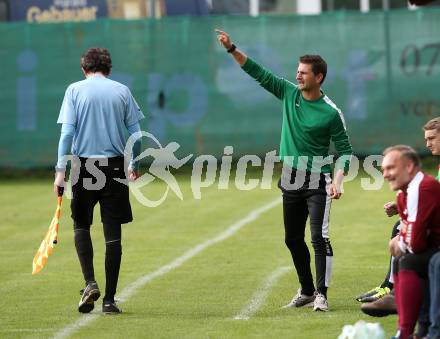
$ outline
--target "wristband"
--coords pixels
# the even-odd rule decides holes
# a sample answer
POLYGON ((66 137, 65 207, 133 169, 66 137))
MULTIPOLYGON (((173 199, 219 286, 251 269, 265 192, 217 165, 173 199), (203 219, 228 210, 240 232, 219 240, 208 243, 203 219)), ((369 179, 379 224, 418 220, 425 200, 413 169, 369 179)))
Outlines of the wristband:
POLYGON ((231 53, 235 51, 236 50, 236 46, 237 45, 233 44, 232 45, 227 51, 227 53, 231 53))

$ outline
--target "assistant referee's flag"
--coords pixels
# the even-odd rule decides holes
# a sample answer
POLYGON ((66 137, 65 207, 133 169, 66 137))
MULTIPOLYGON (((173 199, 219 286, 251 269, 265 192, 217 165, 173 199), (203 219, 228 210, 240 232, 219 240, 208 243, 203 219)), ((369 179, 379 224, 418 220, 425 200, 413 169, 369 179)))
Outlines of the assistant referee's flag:
POLYGON ((32 274, 36 274, 42 270, 46 263, 48 258, 51 254, 53 250, 54 246, 57 242, 57 238, 59 225, 59 221, 61 213, 62 197, 64 189, 63 187, 58 187, 57 207, 53 218, 46 234, 33 260, 33 267, 32 274))

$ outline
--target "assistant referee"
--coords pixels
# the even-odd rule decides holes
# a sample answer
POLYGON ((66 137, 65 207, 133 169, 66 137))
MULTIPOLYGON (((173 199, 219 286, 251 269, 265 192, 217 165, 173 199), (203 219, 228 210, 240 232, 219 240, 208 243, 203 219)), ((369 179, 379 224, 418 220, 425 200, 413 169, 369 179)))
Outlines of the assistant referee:
MULTIPOLYGON (((65 156, 70 153, 78 160, 78 181, 72 188, 73 197, 71 203, 72 218, 74 222, 74 241, 85 282, 85 288, 81 292, 81 297, 78 307, 80 313, 89 313, 94 307, 94 303, 101 295, 94 273, 93 258, 93 249, 90 233, 94 207, 99 201, 106 246, 105 263, 106 284, 102 307, 103 313, 121 313, 120 309, 116 304, 114 298, 116 291, 122 254, 121 235, 121 224, 133 221, 129 197, 126 168, 129 180, 136 180, 138 176, 138 164, 132 161, 127 165, 124 160, 124 151, 126 143, 125 130, 131 135, 140 131, 139 122, 144 116, 128 88, 124 85, 108 78, 112 68, 112 62, 110 54, 106 48, 89 48, 80 59, 81 67, 86 79, 72 84, 67 87, 57 123, 62 124, 59 143, 54 190, 57 195, 57 188, 64 185, 66 162, 65 156)), ((141 143, 140 138, 133 146, 133 159, 140 153, 141 143)), ((71 177, 75 171, 74 165, 71 177)))

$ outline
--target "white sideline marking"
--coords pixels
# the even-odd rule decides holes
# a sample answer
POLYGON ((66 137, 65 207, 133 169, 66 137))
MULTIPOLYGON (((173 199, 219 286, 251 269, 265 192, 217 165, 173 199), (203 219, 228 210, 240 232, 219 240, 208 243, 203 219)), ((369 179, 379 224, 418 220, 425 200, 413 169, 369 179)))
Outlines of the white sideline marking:
MULTIPOLYGON (((141 288, 154 279, 163 275, 180 266, 187 261, 207 248, 232 236, 244 226, 249 223, 255 220, 262 214, 281 203, 281 199, 277 197, 277 199, 259 208, 252 211, 245 217, 230 225, 227 229, 216 236, 192 248, 173 261, 161 267, 156 271, 146 274, 124 288, 121 293, 116 298, 122 302, 123 302, 130 298, 141 288)), ((97 319, 103 313, 92 313, 94 314, 87 315, 65 327, 55 334, 52 338, 57 339, 66 338, 81 328, 86 326, 97 319)))
POLYGON ((257 312, 265 302, 266 298, 273 286, 278 280, 280 278, 292 268, 288 266, 284 266, 280 267, 270 274, 256 292, 252 297, 248 305, 247 305, 241 310, 239 314, 234 317, 234 320, 247 320, 257 312))

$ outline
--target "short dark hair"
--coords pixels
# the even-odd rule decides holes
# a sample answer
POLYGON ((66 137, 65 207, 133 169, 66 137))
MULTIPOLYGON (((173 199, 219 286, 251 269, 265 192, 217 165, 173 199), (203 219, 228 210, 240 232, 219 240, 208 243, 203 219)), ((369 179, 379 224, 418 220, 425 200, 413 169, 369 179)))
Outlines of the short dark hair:
POLYGON ((105 75, 109 75, 112 67, 112 63, 111 56, 109 52, 106 48, 88 48, 84 53, 81 58, 81 66, 86 73, 91 73, 100 72, 105 75))
POLYGON ((312 72, 316 75, 320 74, 320 72, 323 76, 323 77, 320 83, 321 84, 323 83, 326 77, 327 71, 327 64, 323 58, 319 55, 304 55, 299 58, 299 62, 304 64, 308 64, 312 65, 312 72))
POLYGON ((383 152, 384 156, 393 151, 398 151, 401 155, 403 157, 409 160, 417 167, 421 167, 421 161, 419 156, 415 150, 411 147, 406 145, 396 145, 386 148, 383 152))
POLYGON ((425 131, 430 130, 435 130, 438 132, 440 132, 440 117, 435 117, 437 118, 432 119, 425 124, 423 128, 425 131))

